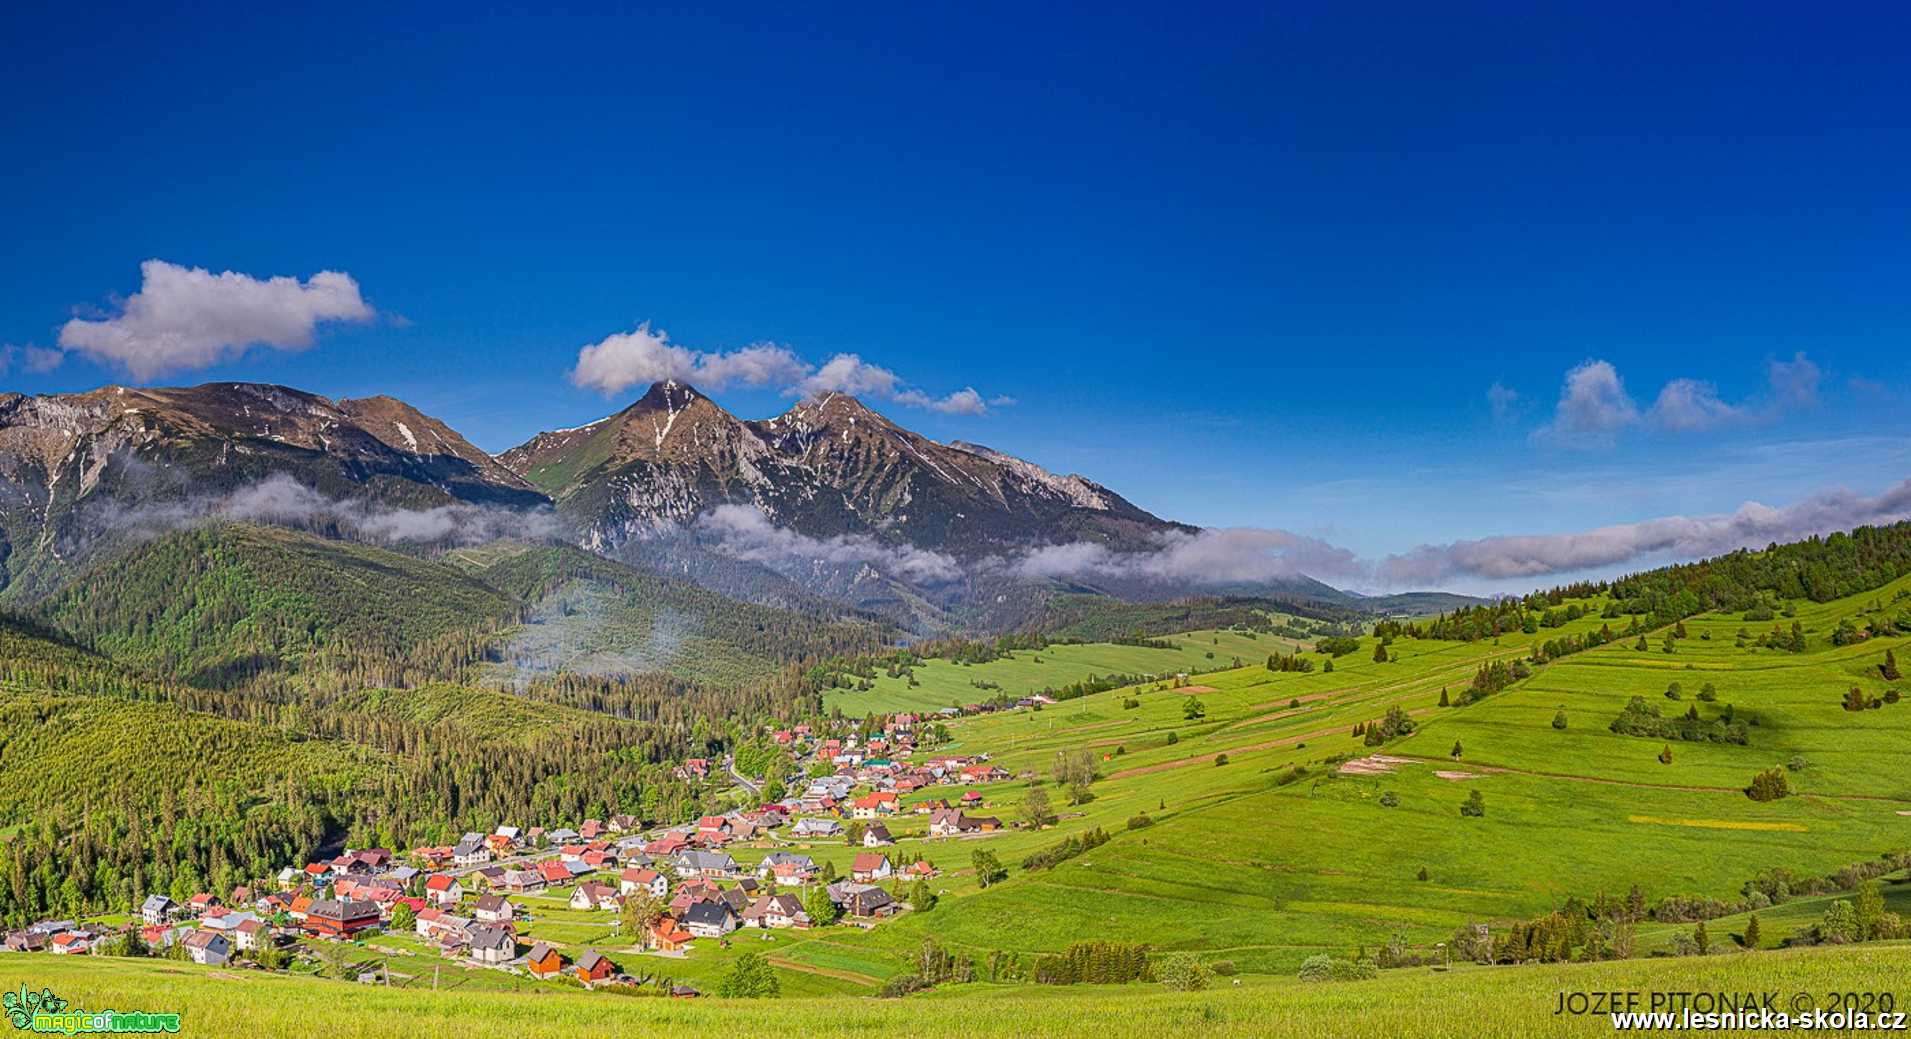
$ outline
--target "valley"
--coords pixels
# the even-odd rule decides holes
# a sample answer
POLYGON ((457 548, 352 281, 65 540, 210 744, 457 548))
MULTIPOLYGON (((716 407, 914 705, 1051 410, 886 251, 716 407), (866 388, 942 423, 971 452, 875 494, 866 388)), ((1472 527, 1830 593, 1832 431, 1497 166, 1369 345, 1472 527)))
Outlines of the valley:
POLYGON ((744 423, 685 385, 659 383, 622 413, 488 458, 415 409, 242 385, 145 392, 128 411, 96 393, 65 427, 73 404, 11 401, 37 452, 10 528, 23 538, 0 636, 0 915, 12 949, 92 952, 44 972, 67 998, 124 1000, 162 978, 192 1015, 219 1016, 264 997, 295 1005, 357 980, 380 1035, 423 1026, 381 1017, 402 1004, 429 1020, 469 1021, 532 1007, 528 1033, 617 1004, 651 1025, 753 1029, 812 1015, 890 1020, 899 999, 930 1034, 1007 1000, 1059 1035, 1119 1005, 1142 1029, 1209 1022, 1232 1035, 1262 1014, 1326 1035, 1344 1002, 1440 991, 1506 1002, 1490 1020, 1510 1035, 1547 1021, 1544 987, 1573 976, 1683 978, 1698 970, 1822 979, 1911 939, 1911 783, 1895 765, 1911 735, 1895 654, 1911 650, 1911 524, 1875 527, 1512 597, 1351 594, 1303 577, 1177 591, 1135 577, 1185 535, 1100 487, 972 445, 935 445, 838 396, 744 423), (1060 538, 1093 537, 1102 585, 1028 570, 1060 538))

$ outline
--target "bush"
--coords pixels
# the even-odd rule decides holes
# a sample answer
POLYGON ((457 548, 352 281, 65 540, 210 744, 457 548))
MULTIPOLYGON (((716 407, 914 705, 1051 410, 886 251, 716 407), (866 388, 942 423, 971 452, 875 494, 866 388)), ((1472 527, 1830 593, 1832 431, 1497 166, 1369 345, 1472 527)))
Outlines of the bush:
POLYGON ((1464 817, 1483 817, 1485 813, 1485 806, 1483 794, 1476 788, 1470 794, 1466 801, 1459 807, 1460 814, 1464 817))
POLYGON ((1568 726, 1568 720, 1565 711, 1561 710, 1556 712, 1551 724, 1554 729, 1559 730, 1565 730, 1568 726))
POLYGON ((1773 767, 1755 775, 1745 792, 1753 801, 1768 802, 1777 800, 1787 796, 1790 792, 1785 770, 1778 767, 1773 767))
POLYGON ((907 974, 891 978, 884 984, 878 994, 882 998, 899 998, 929 988, 928 984, 919 975, 907 974))
POLYGON ((1196 991, 1206 988, 1209 980, 1209 969, 1190 954, 1179 953, 1164 958, 1155 968, 1155 974, 1165 986, 1174 991, 1196 991))
POLYGON ((737 958, 719 984, 718 995, 728 998, 752 998, 775 997, 780 995, 780 982, 766 959, 760 953, 745 953, 737 958))
POLYGON ((1326 955, 1316 954, 1305 959, 1298 970, 1297 977, 1300 981, 1317 982, 1333 980, 1333 960, 1326 955))
POLYGON ((1378 966, 1370 959, 1363 957, 1357 960, 1334 960, 1332 966, 1334 980, 1368 980, 1378 976, 1378 966))
POLYGON ((1139 830, 1154 825, 1154 821, 1151 816, 1144 813, 1130 817, 1127 821, 1127 829, 1132 830, 1139 830))
POLYGON ((1212 973, 1218 976, 1231 977, 1239 973, 1238 966, 1231 960, 1218 960, 1208 966, 1212 973))
POLYGON ((1215 755, 1214 763, 1217 767, 1228 764, 1228 756, 1224 753, 1215 755))
POLYGON ((1397 807, 1400 803, 1400 799, 1397 793, 1391 790, 1382 793, 1379 799, 1379 805, 1390 808, 1397 807))

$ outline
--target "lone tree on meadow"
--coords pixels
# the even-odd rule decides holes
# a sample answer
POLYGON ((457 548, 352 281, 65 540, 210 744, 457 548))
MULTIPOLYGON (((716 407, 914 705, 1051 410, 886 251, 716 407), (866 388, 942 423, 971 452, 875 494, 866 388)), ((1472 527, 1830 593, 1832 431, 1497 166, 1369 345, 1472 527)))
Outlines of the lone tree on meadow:
POLYGON ((1205 717, 1205 707, 1198 697, 1191 695, 1185 700, 1183 710, 1184 719, 1190 721, 1199 720, 1205 717))
POLYGON ((1023 820, 1030 829, 1039 829, 1048 821, 1051 811, 1051 806, 1046 792, 1041 787, 1032 787, 1026 794, 1021 805, 1021 815, 1023 820))
POLYGON ((780 983, 774 971, 768 962, 761 954, 752 952, 740 955, 719 983, 718 994, 726 998, 772 998, 780 996, 780 983))
POLYGON ((1373 657, 1373 661, 1377 663, 1384 663, 1388 662, 1388 653, 1384 642, 1377 642, 1373 657))
POLYGON ((1485 804, 1483 795, 1478 789, 1474 789, 1460 807, 1460 814, 1464 817, 1483 817, 1485 813, 1485 804))
POLYGON ((1461 742, 1457 739, 1449 755, 1455 760, 1461 759, 1463 752, 1463 748, 1461 742))
POLYGON ((1749 917, 1742 938, 1742 947, 1748 950, 1755 950, 1759 948, 1761 939, 1759 921, 1756 913, 1752 913, 1749 917))
POLYGON ((1897 667, 1893 650, 1887 648, 1884 660, 1881 666, 1881 676, 1888 680, 1897 680, 1902 677, 1897 667))

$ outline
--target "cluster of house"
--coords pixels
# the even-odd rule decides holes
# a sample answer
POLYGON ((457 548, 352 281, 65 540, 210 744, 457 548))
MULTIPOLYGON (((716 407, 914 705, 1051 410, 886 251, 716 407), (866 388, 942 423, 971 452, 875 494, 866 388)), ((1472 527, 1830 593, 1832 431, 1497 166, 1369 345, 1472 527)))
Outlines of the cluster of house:
MULTIPOLYGON (((182 904, 159 893, 144 899, 137 925, 149 948, 181 946, 193 961, 216 966, 260 945, 299 938, 348 939, 389 926, 400 907, 408 908, 416 934, 444 953, 487 965, 520 967, 536 977, 568 972, 589 985, 619 976, 615 964, 590 949, 568 962, 558 948, 539 941, 519 955, 519 910, 508 897, 567 887, 573 910, 615 910, 639 892, 668 905, 641 940, 651 950, 677 953, 699 938, 720 938, 740 928, 801 928, 812 922, 801 898, 788 892, 826 879, 813 859, 789 850, 774 851, 751 868, 742 867, 725 848, 782 831, 794 839, 841 838, 848 820, 862 826, 861 848, 847 876, 826 885, 829 898, 848 917, 879 920, 901 909, 885 883, 936 875, 934 867, 921 859, 898 868, 880 848, 896 843, 885 821, 904 812, 903 796, 937 784, 977 786, 1013 777, 986 757, 942 757, 910 765, 916 716, 904 714, 889 719, 880 735, 817 737, 804 724, 774 733, 775 740, 837 768, 789 798, 646 834, 639 819, 628 815, 586 820, 577 829, 501 826, 489 834, 465 833, 454 844, 414 848, 405 862, 384 848, 357 849, 278 873, 278 890, 256 892, 242 886, 226 897, 201 892, 182 904)), ((951 837, 996 831, 1001 821, 981 814, 982 793, 970 788, 957 801, 924 801, 906 810, 929 816, 929 837, 951 837)), ((9 951, 87 953, 104 935, 72 921, 44 921, 4 937, 9 951)), ((677 769, 686 778, 708 778, 709 759, 690 759, 677 769)))

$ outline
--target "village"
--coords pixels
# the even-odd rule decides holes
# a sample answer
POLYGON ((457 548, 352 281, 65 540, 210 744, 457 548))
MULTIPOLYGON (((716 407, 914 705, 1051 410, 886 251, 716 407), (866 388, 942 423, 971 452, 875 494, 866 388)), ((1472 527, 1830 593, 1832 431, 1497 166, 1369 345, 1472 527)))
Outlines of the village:
MULTIPOLYGON (((4 936, 4 951, 80 956, 134 941, 148 953, 226 968, 350 968, 352 945, 429 956, 444 964, 593 987, 642 984, 657 977, 638 957, 683 958, 700 942, 728 945, 738 934, 836 926, 867 927, 932 902, 939 870, 929 853, 939 842, 985 838, 1003 829, 981 788, 1014 777, 984 755, 928 757, 912 765, 918 716, 898 713, 864 739, 852 723, 839 735, 822 735, 801 724, 769 734, 795 765, 787 796, 672 825, 651 825, 629 814, 579 820, 575 825, 498 825, 488 833, 466 832, 455 843, 408 849, 350 848, 324 860, 285 865, 276 875, 226 892, 152 893, 117 919, 42 921, 4 936), (581 932, 603 939, 587 945, 573 940, 581 932)), ((759 790, 724 761, 693 757, 676 767, 678 777, 700 783, 729 783, 748 800, 759 790)), ((344 972, 362 983, 393 983, 387 972, 344 972)), ((691 985, 673 984, 668 994, 688 998, 702 994, 691 985)))

